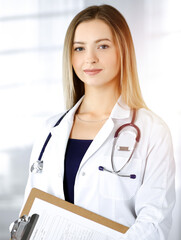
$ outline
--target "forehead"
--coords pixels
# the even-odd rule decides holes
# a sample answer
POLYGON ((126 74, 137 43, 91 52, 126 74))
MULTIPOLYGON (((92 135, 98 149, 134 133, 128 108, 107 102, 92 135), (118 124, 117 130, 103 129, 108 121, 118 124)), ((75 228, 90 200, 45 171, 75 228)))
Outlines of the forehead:
POLYGON ((75 31, 74 37, 74 41, 79 41, 79 40, 83 41, 90 40, 94 40, 104 38, 108 38, 111 40, 113 40, 113 34, 111 29, 109 25, 102 20, 98 19, 94 19, 94 20, 87 21, 80 23, 77 27, 75 31))

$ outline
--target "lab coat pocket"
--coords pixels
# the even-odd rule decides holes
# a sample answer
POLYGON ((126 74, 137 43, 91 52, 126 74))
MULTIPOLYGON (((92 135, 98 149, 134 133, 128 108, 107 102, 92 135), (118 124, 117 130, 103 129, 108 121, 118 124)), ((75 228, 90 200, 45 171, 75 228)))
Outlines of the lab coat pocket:
MULTIPOLYGON (((117 158, 116 156, 115 161, 119 161, 122 162, 122 166, 124 166, 119 173, 120 176, 114 173, 111 173, 107 171, 100 171, 100 194, 105 198, 107 198, 117 200, 128 200, 132 198, 135 194, 138 189, 140 176, 141 163, 140 159, 132 158, 130 162, 126 164, 125 164, 127 159, 122 157, 117 158), (136 175, 136 178, 132 178, 128 177, 132 174, 136 175)), ((110 159, 104 160, 105 168, 108 169, 112 171, 112 170, 110 162, 110 159)))

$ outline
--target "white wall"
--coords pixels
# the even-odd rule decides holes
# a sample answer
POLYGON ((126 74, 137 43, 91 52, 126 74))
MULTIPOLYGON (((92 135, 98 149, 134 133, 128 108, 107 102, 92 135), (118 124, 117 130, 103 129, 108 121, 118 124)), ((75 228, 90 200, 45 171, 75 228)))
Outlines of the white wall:
POLYGON ((180 13, 181 7, 180 0, 109 0, 103 1, 97 0, 52 0, 0 0, 0 107, 1 111, 0 124, 0 159, 1 163, 0 174, 0 240, 8 239, 7 225, 16 218, 22 202, 24 188, 26 183, 28 168, 28 163, 32 145, 42 124, 46 118, 63 110, 64 106, 61 82, 61 62, 62 48, 65 31, 72 17, 85 6, 95 4, 108 3, 118 8, 124 15, 130 27, 135 44, 140 82, 144 98, 150 108, 164 119, 169 126, 173 137, 176 165, 176 179, 177 201, 174 211, 174 223, 169 240, 178 240, 181 233, 180 225, 181 219, 180 210, 181 194, 181 163, 180 159, 181 151, 181 105, 180 82, 181 78, 180 67, 181 45, 181 17, 180 13))

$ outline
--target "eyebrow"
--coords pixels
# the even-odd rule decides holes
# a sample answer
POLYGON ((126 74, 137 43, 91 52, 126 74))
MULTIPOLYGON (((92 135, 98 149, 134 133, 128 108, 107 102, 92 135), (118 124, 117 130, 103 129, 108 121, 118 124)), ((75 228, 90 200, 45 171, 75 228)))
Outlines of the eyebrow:
MULTIPOLYGON (((102 38, 104 39, 99 39, 94 42, 97 43, 98 43, 102 41, 107 41, 111 42, 111 40, 107 38, 102 38)), ((73 44, 86 44, 86 42, 78 41, 74 41, 73 44)))

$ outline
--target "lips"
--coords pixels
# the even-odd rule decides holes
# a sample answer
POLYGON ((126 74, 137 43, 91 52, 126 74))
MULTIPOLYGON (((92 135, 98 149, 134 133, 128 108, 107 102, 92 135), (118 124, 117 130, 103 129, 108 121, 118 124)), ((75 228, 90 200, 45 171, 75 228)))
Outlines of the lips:
POLYGON ((92 76, 97 74, 101 72, 103 70, 101 69, 85 69, 84 72, 88 75, 92 76))

